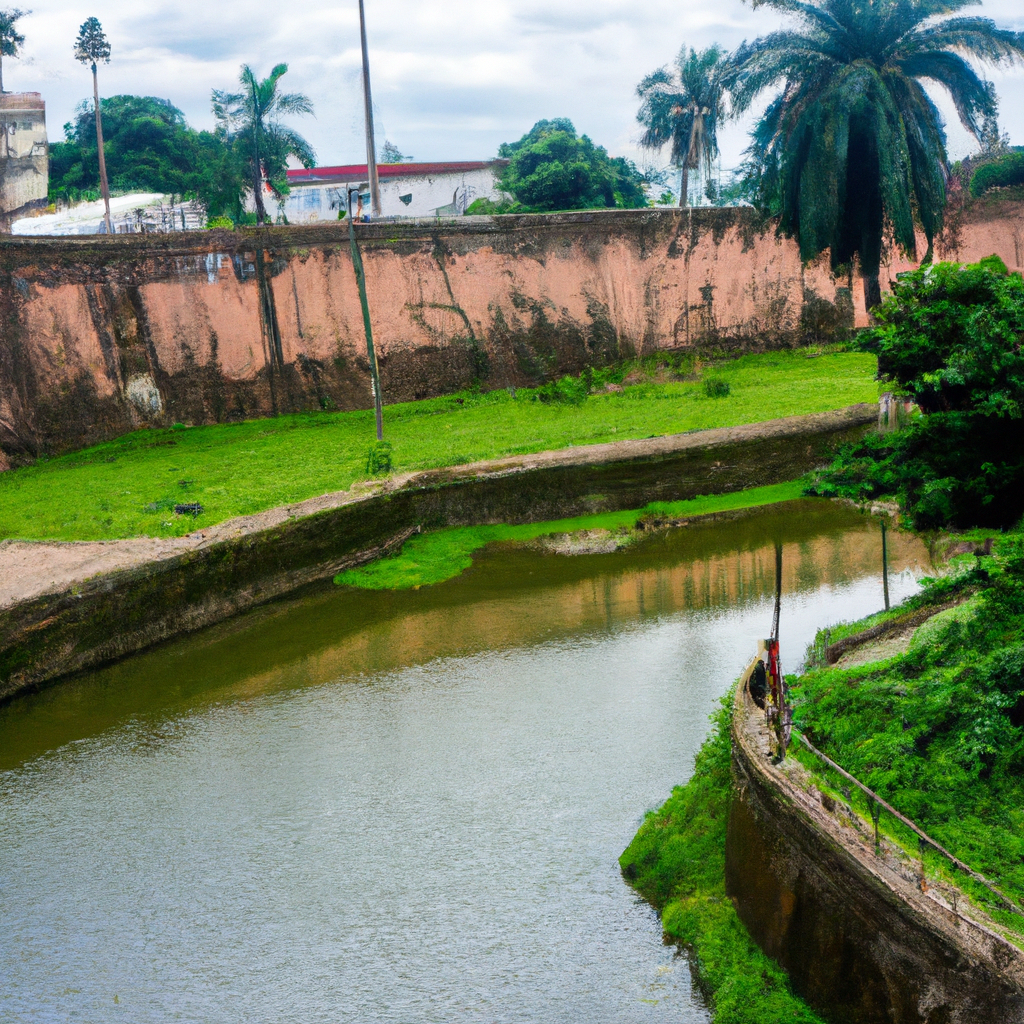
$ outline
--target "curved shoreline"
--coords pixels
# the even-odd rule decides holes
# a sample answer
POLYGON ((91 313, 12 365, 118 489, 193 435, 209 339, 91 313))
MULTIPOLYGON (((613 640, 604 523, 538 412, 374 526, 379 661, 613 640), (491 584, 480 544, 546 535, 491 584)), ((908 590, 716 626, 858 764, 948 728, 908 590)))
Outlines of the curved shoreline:
POLYGON ((794 479, 823 461, 838 443, 860 433, 877 419, 876 406, 865 404, 831 412, 665 437, 600 444, 408 474, 227 522, 174 540, 139 539, 107 542, 3 542, 0 549, 0 703, 72 673, 139 651, 159 641, 205 626, 385 554, 418 527, 538 522, 741 490, 794 479))

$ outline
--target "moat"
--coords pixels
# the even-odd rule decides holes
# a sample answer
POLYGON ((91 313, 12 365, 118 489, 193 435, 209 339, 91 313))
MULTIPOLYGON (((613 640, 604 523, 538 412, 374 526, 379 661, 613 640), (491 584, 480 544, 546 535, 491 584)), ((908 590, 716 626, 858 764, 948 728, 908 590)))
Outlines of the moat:
MULTIPOLYGON (((876 521, 826 502, 803 502, 658 535, 620 553, 571 557, 501 548, 486 551, 467 574, 435 587, 393 594, 319 589, 14 702, 0 711, 0 1019, 15 1021, 82 1020, 351 1021, 707 1021, 709 1014, 691 983, 686 959, 662 944, 658 918, 623 882, 616 862, 644 813, 686 778, 717 704, 770 624, 775 540, 784 541, 783 666, 794 671, 817 627, 881 608, 881 543, 876 521)), ((927 548, 912 535, 890 533, 890 591, 895 602, 929 569, 927 548)))

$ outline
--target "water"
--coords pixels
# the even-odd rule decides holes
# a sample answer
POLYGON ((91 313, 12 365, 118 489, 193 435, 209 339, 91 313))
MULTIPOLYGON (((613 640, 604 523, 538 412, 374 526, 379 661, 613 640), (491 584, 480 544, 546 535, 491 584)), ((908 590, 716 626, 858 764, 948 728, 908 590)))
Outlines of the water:
MULTIPOLYGON (((657 916, 621 881, 616 861, 643 816, 687 776, 715 706, 770 624, 775 538, 784 540, 783 664, 794 669, 818 625, 871 612, 882 605, 878 527, 854 513, 810 501, 793 513, 679 531, 618 554, 576 557, 503 550, 489 552, 463 578, 401 595, 316 591, 0 709, 0 1021, 415 1022, 704 1022, 710 1016, 691 983, 686 959, 662 944, 657 916)), ((894 600, 913 590, 928 554, 913 537, 889 534, 894 600)))

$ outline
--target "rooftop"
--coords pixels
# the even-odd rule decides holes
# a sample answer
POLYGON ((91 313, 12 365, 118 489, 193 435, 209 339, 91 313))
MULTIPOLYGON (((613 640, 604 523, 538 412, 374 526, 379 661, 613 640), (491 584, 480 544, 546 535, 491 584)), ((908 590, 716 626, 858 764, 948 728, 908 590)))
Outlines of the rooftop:
MULTIPOLYGON (((467 172, 504 165, 505 161, 490 160, 478 161, 421 163, 378 164, 378 176, 382 179, 415 176, 426 176, 467 172)), ((305 169, 287 170, 287 178, 290 185, 313 183, 365 181, 368 175, 368 168, 366 164, 359 164, 305 169)))

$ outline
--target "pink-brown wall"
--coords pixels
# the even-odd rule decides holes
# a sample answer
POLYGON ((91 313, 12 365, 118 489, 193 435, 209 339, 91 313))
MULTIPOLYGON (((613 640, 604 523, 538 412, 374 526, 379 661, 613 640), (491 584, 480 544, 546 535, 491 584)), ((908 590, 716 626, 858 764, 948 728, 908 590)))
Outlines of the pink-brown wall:
MULTIPOLYGON (((0 247, 0 468, 106 438, 139 426, 222 421, 298 410, 366 407, 371 401, 360 310, 344 224, 235 233, 215 231, 185 235, 3 240, 0 247)), ((359 228, 385 401, 399 401, 456 390, 478 381, 485 388, 524 385, 627 355, 654 351, 777 347, 832 338, 866 319, 860 282, 834 278, 825 259, 805 268, 792 241, 780 238, 749 209, 689 211, 621 211, 366 225, 359 228)), ((957 218, 936 248, 936 258, 970 261, 997 252, 1012 269, 1024 266, 1024 203, 994 203, 957 218)), ((883 267, 882 287, 909 264, 883 267)))

